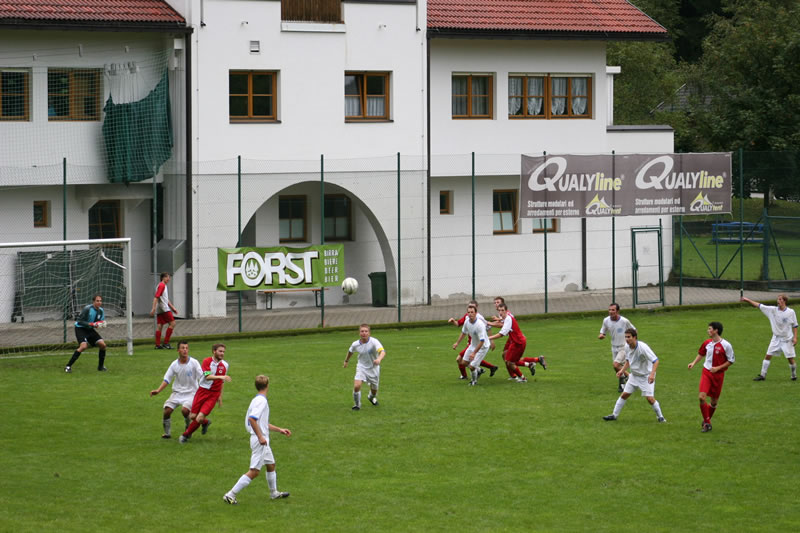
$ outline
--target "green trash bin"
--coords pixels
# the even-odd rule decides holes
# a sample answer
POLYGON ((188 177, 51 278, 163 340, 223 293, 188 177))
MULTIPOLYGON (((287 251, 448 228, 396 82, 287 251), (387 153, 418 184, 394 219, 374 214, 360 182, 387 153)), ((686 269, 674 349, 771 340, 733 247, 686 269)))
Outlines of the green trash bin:
POLYGON ((372 297, 372 306, 377 307, 383 307, 387 306, 387 287, 386 272, 373 272, 368 275, 371 281, 372 297))

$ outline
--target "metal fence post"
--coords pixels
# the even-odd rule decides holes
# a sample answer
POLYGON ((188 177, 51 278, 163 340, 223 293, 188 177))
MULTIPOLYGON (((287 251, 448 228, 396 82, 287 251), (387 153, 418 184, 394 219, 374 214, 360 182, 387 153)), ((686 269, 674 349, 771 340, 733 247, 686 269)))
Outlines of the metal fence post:
POLYGON ((471 278, 472 286, 471 297, 474 301, 476 297, 476 289, 475 285, 476 275, 476 262, 475 257, 476 253, 475 240, 475 164, 475 154, 474 150, 471 154, 471 172, 472 194, 471 200, 472 208, 472 218, 471 242, 472 248, 471 256, 472 268, 472 280, 471 278))
MULTIPOLYGON (((324 248, 325 240, 325 193, 324 170, 324 154, 320 154, 320 243, 324 248)), ((321 318, 320 327, 325 328, 325 293, 324 286, 322 286, 320 292, 320 310, 321 318)))
POLYGON ((401 203, 401 173, 400 152, 397 152, 397 234, 398 232, 397 241, 397 298, 398 322, 402 322, 401 288, 401 203))
MULTIPOLYGON (((241 222, 241 202, 242 198, 241 175, 241 155, 237 155, 237 160, 237 248, 241 247, 242 243, 241 242, 242 231, 241 222)), ((242 333, 242 291, 238 291, 238 331, 242 333)))

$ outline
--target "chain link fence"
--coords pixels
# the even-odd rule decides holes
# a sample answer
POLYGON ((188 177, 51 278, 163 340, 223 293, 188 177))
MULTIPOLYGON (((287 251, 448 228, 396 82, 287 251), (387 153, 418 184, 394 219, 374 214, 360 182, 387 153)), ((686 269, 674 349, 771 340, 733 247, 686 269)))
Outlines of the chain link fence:
MULTIPOLYGON (((504 296, 518 314, 603 308, 614 299, 625 307, 636 305, 636 291, 630 292, 635 276, 639 287, 664 305, 660 271, 668 272, 677 287, 708 283, 759 281, 766 289, 795 287, 800 274, 800 219, 791 215, 793 203, 785 200, 785 212, 754 210, 711 218, 615 217, 592 219, 526 219, 519 215, 520 154, 486 154, 464 153, 424 157, 399 154, 368 158, 332 158, 322 155, 316 160, 265 160, 234 158, 193 163, 190 171, 170 161, 157 183, 101 184, 102 169, 68 163, 19 171, 46 174, 46 187, 4 187, 4 212, 9 223, 1 241, 12 242, 125 236, 132 238, 132 273, 135 339, 152 339, 155 322, 149 314, 160 270, 173 273, 169 294, 179 311, 175 337, 311 328, 369 322, 403 322, 446 318, 461 313, 467 300, 477 299, 487 315, 494 296, 504 296), (343 243, 346 275, 357 279, 361 289, 352 296, 339 290, 266 292, 217 292, 217 249, 343 243), (654 242, 633 251, 633 232, 656 229, 664 234, 663 250, 654 242), (30 200, 34 199, 34 226, 44 219, 44 227, 30 227, 30 200), (634 272, 638 265, 651 265, 651 270, 634 272)), ((52 328, 57 334, 50 340, 46 321, 16 320, 1 316, 0 350, 14 351, 17 346, 63 342, 61 320, 52 328)), ((759 172, 749 172, 746 152, 738 158, 733 187, 751 191, 763 185, 762 175, 789 172, 791 158, 780 152, 770 168, 767 154, 757 155, 759 172)), ((0 287, 0 300, 16 299, 23 283, 6 276, 0 287)), ((112 321, 105 333, 110 341, 122 341, 124 330, 112 321)), ((18 177, 17 169, 5 167, 0 175, 18 177)), ((735 211, 745 205, 734 199, 735 211)))
POLYGON ((677 217, 674 221, 674 258, 672 276, 673 281, 683 284, 735 287, 743 289, 745 286, 781 290, 793 290, 800 287, 800 178, 800 152, 750 152, 740 151, 735 158, 733 214, 677 217))

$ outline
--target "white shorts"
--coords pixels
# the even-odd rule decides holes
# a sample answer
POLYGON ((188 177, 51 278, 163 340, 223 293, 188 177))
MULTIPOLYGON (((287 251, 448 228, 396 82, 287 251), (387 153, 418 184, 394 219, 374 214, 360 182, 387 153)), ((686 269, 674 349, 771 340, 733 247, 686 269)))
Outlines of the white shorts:
POLYGON ((379 386, 380 372, 380 365, 375 366, 371 369, 367 369, 359 365, 357 367, 354 380, 365 382, 369 384, 372 389, 377 390, 379 386))
POLYGON ((269 439, 266 445, 260 445, 258 438, 255 434, 251 434, 250 441, 251 452, 250 469, 260 470, 265 464, 275 464, 273 453, 269 445, 269 439))
POLYGON ((788 359, 795 357, 795 347, 792 343, 791 339, 786 340, 773 336, 766 353, 771 356, 777 355, 781 353, 788 359))
POLYGON ((631 373, 626 384, 623 393, 632 394, 636 388, 641 390, 642 396, 649 397, 654 397, 655 380, 652 384, 648 382, 648 376, 640 376, 631 373))
POLYGON ((191 410, 195 392, 183 393, 179 393, 173 392, 165 402, 164 404, 164 408, 168 407, 174 410, 176 407, 181 406, 191 410))
POLYGON ((489 350, 489 345, 484 344, 479 351, 475 352, 473 347, 474 346, 470 345, 464 355, 463 360, 469 363, 472 368, 477 370, 484 358, 487 354, 489 350))
POLYGON ((625 346, 618 347, 612 346, 612 354, 613 362, 622 365, 625 363, 626 355, 625 346))

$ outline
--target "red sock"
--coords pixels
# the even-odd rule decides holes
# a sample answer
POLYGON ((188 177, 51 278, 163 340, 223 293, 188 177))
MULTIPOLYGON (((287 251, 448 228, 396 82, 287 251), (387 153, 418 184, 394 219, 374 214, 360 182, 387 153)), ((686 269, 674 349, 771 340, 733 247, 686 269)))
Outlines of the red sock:
POLYGON ((537 358, 539 357, 525 357, 527 358, 523 358, 518 362, 523 365, 527 363, 537 363, 539 359, 537 358))
POLYGON ((465 366, 459 365, 458 365, 461 376, 465 378, 467 377, 465 366))
POLYGON ((708 410, 708 418, 710 423, 710 420, 713 416, 716 410, 716 408, 715 406, 709 405, 708 410))
POLYGON ((494 368, 496 368, 496 366, 491 364, 486 361, 481 361, 481 362, 480 366, 491 369, 494 368))
POLYGON ((173 328, 169 327, 168 327, 166 331, 166 336, 165 334, 164 342, 165 344, 169 343, 171 336, 173 332, 173 328))
POLYGON ((710 419, 709 410, 709 405, 705 402, 701 402, 700 404, 700 408, 703 419, 705 423, 709 423, 710 419))
POLYGON ((517 366, 515 367, 516 377, 523 377, 523 375, 519 367, 517 366))
POLYGON ((156 330, 155 335, 155 344, 158 345, 160 344, 161 334, 161 330, 156 330))
POLYGON ((512 378, 517 377, 517 375, 516 370, 513 369, 507 366, 506 367, 510 377, 512 378))
POLYGON ((184 437, 189 438, 192 434, 201 425, 195 420, 193 420, 190 424, 189 426, 183 434, 184 437))

